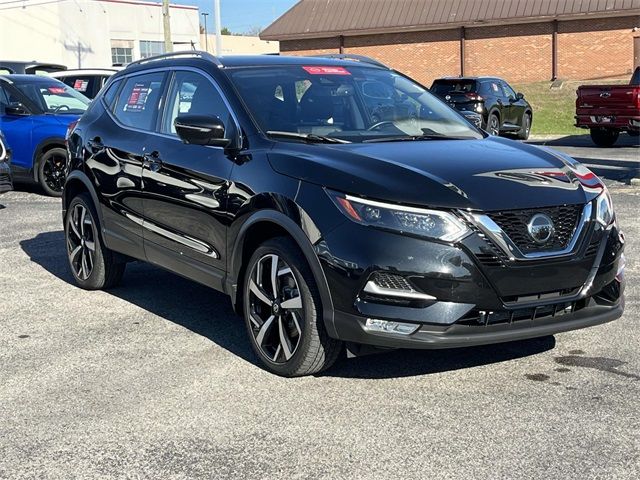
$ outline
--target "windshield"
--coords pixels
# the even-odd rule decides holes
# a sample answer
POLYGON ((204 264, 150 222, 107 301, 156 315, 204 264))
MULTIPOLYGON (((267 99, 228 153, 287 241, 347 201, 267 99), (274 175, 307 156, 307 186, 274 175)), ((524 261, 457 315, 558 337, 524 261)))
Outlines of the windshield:
POLYGON ((43 81, 15 82, 15 86, 46 113, 67 114, 81 114, 85 112, 90 102, 88 98, 69 87, 63 83, 53 79, 47 79, 43 81))
POLYGON ((345 67, 329 66, 296 66, 288 66, 239 68, 229 70, 229 76, 262 130, 266 132, 287 132, 332 138, 355 142, 390 139, 437 138, 480 139, 484 136, 467 121, 421 86, 392 71, 357 65, 345 67))

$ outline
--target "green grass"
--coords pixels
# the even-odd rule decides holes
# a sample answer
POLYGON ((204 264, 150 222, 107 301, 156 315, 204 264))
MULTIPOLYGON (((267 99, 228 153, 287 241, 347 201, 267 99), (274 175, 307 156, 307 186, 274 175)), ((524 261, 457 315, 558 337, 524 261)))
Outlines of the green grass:
POLYGON ((564 135, 587 134, 586 130, 573 127, 574 122, 576 91, 579 86, 585 84, 623 84, 629 81, 625 79, 611 79, 591 81, 565 81, 560 89, 550 89, 551 82, 542 82, 526 84, 514 84, 513 86, 518 92, 522 92, 533 108, 533 116, 532 135, 564 135))

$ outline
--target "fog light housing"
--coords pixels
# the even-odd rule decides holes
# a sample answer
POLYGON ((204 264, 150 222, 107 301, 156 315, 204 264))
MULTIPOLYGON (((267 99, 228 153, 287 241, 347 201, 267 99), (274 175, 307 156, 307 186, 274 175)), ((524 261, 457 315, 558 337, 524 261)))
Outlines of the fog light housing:
POLYGON ((414 333, 419 327, 419 325, 407 323, 368 318, 364 326, 365 330, 373 332, 389 333, 407 335, 414 333))

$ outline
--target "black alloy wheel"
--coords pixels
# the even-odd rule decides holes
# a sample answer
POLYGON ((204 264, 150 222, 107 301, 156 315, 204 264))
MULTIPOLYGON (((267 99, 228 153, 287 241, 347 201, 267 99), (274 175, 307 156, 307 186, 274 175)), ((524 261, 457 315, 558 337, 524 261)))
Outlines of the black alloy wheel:
POLYGON ((87 207, 81 203, 76 203, 73 207, 67 219, 67 247, 70 265, 75 276, 79 279, 85 281, 89 278, 93 270, 95 261, 96 248, 94 226, 94 221, 92 216, 87 207))
POLYGON ((82 193, 71 200, 65 216, 65 234, 68 262, 76 284, 82 288, 89 290, 104 289, 112 287, 118 284, 122 278, 126 265, 124 259, 105 247, 99 233, 98 217, 90 197, 87 193, 82 193))
POLYGON ((38 177, 40 185, 47 195, 57 197, 61 196, 65 181, 66 174, 65 174, 67 158, 66 151, 62 148, 53 148, 43 154, 39 162, 39 166, 38 177))
POLYGON ((500 124, 498 116, 495 114, 491 114, 488 121, 487 129, 490 134, 494 136, 498 136, 500 132, 500 124))
POLYGON ((245 318, 253 349, 266 367, 273 372, 288 377, 317 373, 333 364, 341 350, 342 343, 330 338, 326 332, 321 314, 321 303, 314 278, 304 257, 294 242, 287 238, 280 237, 267 241, 255 251, 249 262, 245 276, 243 297, 245 318))

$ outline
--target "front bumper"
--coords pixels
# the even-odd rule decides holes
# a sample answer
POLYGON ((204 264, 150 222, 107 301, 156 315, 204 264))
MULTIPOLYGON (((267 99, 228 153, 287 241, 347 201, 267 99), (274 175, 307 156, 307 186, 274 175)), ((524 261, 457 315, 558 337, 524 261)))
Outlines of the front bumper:
POLYGON ((365 318, 343 313, 336 313, 335 324, 339 338, 346 341, 390 348, 440 349, 464 347, 499 343, 534 338, 598 325, 612 321, 622 316, 624 309, 624 296, 613 306, 599 305, 595 304, 572 314, 566 314, 561 317, 547 317, 536 320, 522 320, 509 324, 469 326, 455 323, 448 327, 440 329, 432 325, 424 324, 414 333, 410 335, 373 333, 365 330, 365 318))
POLYGON ((624 239, 615 223, 605 230, 590 222, 571 256, 535 261, 512 261, 495 257, 481 236, 473 234, 458 245, 449 245, 401 235, 346 222, 336 228, 315 246, 326 277, 334 308, 333 323, 327 327, 334 337, 345 341, 391 348, 446 348, 497 343, 543 336, 605 323, 621 317, 624 309, 624 239), (433 301, 416 302, 367 296, 364 286, 380 272, 408 279, 417 292, 433 297, 433 301), (375 332, 366 326, 367 318, 413 325, 416 329, 413 333, 375 332))

